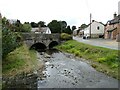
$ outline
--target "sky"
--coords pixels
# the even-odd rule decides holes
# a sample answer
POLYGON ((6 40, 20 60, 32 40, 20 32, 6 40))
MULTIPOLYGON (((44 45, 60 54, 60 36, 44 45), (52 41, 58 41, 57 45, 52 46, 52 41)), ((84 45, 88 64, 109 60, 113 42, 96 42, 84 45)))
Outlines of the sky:
POLYGON ((92 15, 92 20, 95 20, 99 22, 103 22, 104 24, 109 20, 113 19, 113 15, 115 12, 118 13, 118 3, 120 0, 0 0, 0 13, 2 14, 3 18, 4 16, 9 19, 19 19, 22 23, 25 22, 36 22, 43 21, 47 24, 53 20, 64 21, 66 21, 68 25, 74 26, 72 25, 74 25, 78 27, 82 24, 89 24, 90 20, 90 12, 92 15))

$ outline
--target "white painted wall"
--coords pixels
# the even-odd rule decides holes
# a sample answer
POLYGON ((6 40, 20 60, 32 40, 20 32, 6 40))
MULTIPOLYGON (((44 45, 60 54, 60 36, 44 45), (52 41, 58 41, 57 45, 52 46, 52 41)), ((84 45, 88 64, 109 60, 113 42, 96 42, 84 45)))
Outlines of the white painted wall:
MULTIPOLYGON (((91 28, 91 34, 101 34, 99 35, 104 34, 104 25, 98 22, 94 21, 93 23, 92 21, 91 28), (99 26, 99 30, 98 28, 99 26)), ((87 33, 89 36, 90 32, 90 24, 84 31, 85 36, 87 33)))
POLYGON ((77 35, 78 29, 76 29, 73 31, 73 35, 77 35))
POLYGON ((51 30, 47 27, 46 34, 51 34, 51 30))

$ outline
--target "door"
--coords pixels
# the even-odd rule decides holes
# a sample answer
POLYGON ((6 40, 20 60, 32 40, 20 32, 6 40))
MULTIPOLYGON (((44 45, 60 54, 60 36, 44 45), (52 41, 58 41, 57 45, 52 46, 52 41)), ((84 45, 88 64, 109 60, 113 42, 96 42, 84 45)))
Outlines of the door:
POLYGON ((108 39, 111 39, 112 35, 111 37, 112 33, 113 32, 108 32, 108 39))

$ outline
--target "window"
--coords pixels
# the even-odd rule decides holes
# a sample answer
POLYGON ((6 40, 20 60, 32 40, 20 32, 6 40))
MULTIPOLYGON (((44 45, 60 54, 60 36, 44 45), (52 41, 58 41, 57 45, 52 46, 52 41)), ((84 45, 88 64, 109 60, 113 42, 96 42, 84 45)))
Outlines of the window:
POLYGON ((98 25, 97 29, 99 30, 100 28, 98 25))

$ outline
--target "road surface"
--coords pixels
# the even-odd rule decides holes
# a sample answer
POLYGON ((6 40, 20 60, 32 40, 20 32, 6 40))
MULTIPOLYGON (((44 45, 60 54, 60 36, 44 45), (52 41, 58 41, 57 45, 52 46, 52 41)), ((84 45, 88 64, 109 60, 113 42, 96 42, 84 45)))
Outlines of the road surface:
POLYGON ((97 46, 108 48, 118 50, 119 49, 120 51, 120 44, 114 40, 110 40, 100 39, 84 39, 80 37, 76 37, 78 36, 74 37, 73 38, 73 39, 79 42, 80 42, 92 45, 97 46))

